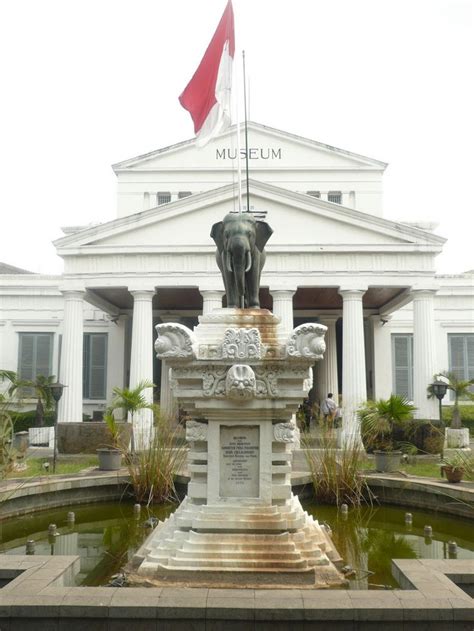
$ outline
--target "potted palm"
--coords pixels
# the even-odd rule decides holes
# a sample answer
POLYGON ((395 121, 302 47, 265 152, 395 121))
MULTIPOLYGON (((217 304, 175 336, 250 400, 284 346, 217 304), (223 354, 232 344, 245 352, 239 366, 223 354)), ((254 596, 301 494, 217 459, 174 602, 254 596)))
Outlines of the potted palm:
POLYGON ((108 409, 104 415, 104 420, 107 426, 110 438, 110 445, 102 447, 97 450, 100 470, 115 471, 119 470, 121 466, 122 450, 120 444, 120 428, 113 414, 112 410, 108 409))
POLYGON ((412 413, 416 408, 404 396, 392 394, 387 400, 381 399, 377 401, 369 401, 357 412, 361 423, 361 435, 366 450, 374 453, 376 470, 380 472, 387 472, 394 471, 398 468, 402 454, 399 443, 395 437, 396 429, 401 427, 404 423, 412 418, 412 413))

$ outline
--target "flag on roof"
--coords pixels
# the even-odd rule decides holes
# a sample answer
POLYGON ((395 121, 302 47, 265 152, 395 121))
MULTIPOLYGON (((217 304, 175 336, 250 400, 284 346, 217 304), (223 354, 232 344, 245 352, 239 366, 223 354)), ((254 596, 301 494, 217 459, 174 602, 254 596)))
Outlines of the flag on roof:
POLYGON ((195 73, 179 98, 180 103, 190 114, 194 123, 194 128, 197 146, 203 146, 212 138, 224 130, 231 124, 230 105, 232 78, 232 64, 235 50, 234 19, 232 4, 229 0, 213 37, 195 73))

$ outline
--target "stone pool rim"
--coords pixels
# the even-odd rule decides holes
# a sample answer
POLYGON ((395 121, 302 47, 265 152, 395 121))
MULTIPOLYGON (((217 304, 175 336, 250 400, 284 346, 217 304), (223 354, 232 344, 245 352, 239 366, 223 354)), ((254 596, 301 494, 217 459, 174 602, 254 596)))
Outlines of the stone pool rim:
MULTIPOLYGON (((96 468, 92 468, 77 474, 54 476, 42 476, 30 481, 23 481, 18 478, 5 481, 0 484, 0 505, 1 509, 0 522, 5 519, 24 515, 40 510, 100 502, 117 501, 126 497, 130 479, 126 468, 116 472, 101 471, 96 468)), ((366 475, 367 482, 380 504, 400 505, 435 511, 446 514, 470 519, 474 518, 474 483, 449 484, 446 480, 395 474, 370 473, 366 475)), ((313 494, 310 474, 305 472, 293 472, 291 480, 293 492, 301 498, 311 498, 313 494)), ((184 496, 189 478, 185 475, 176 475, 175 480, 179 496, 184 496)))

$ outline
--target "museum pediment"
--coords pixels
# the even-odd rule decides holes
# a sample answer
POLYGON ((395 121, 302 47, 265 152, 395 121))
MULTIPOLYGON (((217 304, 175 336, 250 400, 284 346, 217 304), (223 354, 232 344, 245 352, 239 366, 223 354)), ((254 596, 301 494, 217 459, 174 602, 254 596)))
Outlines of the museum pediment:
MULTIPOLYGON (((250 173, 254 174, 261 170, 275 169, 344 170, 370 170, 383 171, 387 165, 383 162, 312 140, 255 123, 250 122, 248 126, 248 158, 250 173)), ((189 140, 112 165, 117 175, 122 173, 178 170, 182 172, 188 170, 235 170, 236 158, 240 154, 241 164, 245 162, 246 154, 243 131, 240 152, 237 148, 236 129, 234 125, 227 131, 216 138, 203 148, 196 148, 194 140, 189 140)))

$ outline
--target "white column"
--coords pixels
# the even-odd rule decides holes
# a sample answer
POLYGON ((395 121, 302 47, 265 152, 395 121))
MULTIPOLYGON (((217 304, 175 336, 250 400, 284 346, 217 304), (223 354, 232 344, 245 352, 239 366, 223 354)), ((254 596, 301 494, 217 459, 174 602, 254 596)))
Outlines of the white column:
POLYGON ((343 422, 343 441, 346 446, 360 441, 360 434, 359 421, 357 417, 357 411, 367 397, 363 311, 362 300, 365 290, 359 289, 340 289, 339 292, 343 299, 343 376, 342 380, 343 422))
POLYGON ((373 400, 389 398, 392 393, 393 388, 391 334, 390 323, 392 315, 377 315, 369 316, 372 324, 373 340, 373 400))
POLYGON ((438 402, 436 398, 427 399, 427 387, 432 381, 435 373, 439 368, 436 363, 436 354, 434 330, 434 300, 435 290, 420 289, 412 291, 413 299, 414 333, 413 344, 413 392, 414 404, 417 408, 415 414, 416 418, 425 419, 438 419, 438 402))
POLYGON ((215 309, 221 309, 224 292, 219 290, 199 290, 203 298, 203 315, 206 315, 211 312, 215 309))
POLYGON ((280 318, 280 323, 279 327, 282 334, 288 336, 294 328, 293 311, 293 298, 295 291, 294 289, 274 289, 270 288, 270 293, 273 299, 273 314, 280 318))
MULTIPOLYGON (((142 380, 153 382, 153 328, 152 299, 155 294, 155 290, 130 290, 134 300, 133 307, 132 332, 130 367, 130 389, 135 388, 142 380)), ((145 408, 135 413, 133 421, 134 425, 133 429, 136 449, 146 448, 152 439, 153 411, 145 408)), ((144 392, 144 396, 149 403, 153 403, 153 388, 147 388, 144 392)))
MULTIPOLYGON (((166 417, 174 421, 176 418, 178 410, 177 403, 171 388, 172 370, 167 363, 165 359, 161 359, 161 373, 160 396, 160 409, 162 414, 166 417)), ((170 316, 160 316, 163 323, 170 322, 174 323, 179 322, 179 317, 172 315, 170 316)))
POLYGON ((338 378, 337 356, 336 337, 336 323, 339 316, 335 315, 333 316, 325 316, 320 319, 320 323, 327 327, 327 331, 325 336, 326 350, 323 359, 317 363, 317 371, 318 393, 321 399, 324 399, 328 393, 332 393, 334 401, 339 403, 338 378))
POLYGON ((81 422, 83 410, 83 307, 84 291, 63 291, 64 301, 63 329, 59 381, 66 386, 59 402, 58 415, 58 422, 81 422))

